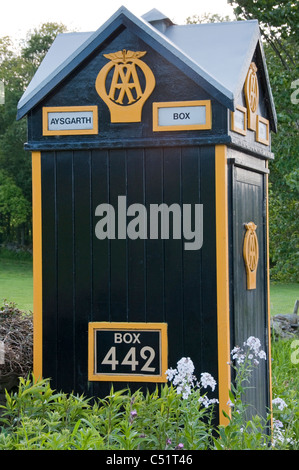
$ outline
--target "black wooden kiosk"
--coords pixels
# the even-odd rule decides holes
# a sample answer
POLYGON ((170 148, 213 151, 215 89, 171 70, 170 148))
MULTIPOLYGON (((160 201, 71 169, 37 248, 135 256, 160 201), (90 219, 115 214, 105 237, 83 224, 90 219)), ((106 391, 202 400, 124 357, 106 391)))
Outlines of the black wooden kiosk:
POLYGON ((231 349, 251 336, 259 338, 268 357, 254 376, 254 388, 247 393, 246 400, 264 417, 271 402, 269 315, 267 180, 269 159, 273 158, 270 148, 270 131, 276 131, 276 118, 257 21, 177 26, 155 9, 139 19, 122 6, 96 33, 66 33, 57 37, 19 103, 18 118, 28 117, 28 142, 24 147, 32 152, 34 257, 34 376, 51 377, 53 387, 99 397, 109 392, 111 386, 149 387, 166 381, 165 369, 175 366, 180 357, 189 356, 195 364, 195 373, 208 372, 217 379, 216 395, 220 403, 219 421, 223 422, 222 409, 227 411, 228 393, 232 377, 228 363, 231 349))

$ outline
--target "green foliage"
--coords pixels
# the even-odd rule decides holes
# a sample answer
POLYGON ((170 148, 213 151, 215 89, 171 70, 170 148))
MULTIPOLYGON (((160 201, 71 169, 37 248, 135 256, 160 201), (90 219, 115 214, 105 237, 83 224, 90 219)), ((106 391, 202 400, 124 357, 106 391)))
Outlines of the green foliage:
POLYGON ((292 47, 298 40, 298 32, 299 14, 298 3, 292 0, 260 0, 256 3, 251 0, 227 0, 234 8, 234 13, 238 19, 249 20, 256 19, 258 20, 263 37, 271 47, 281 62, 282 66, 287 69, 295 65, 294 54, 298 53, 292 47))
POLYGON ((35 28, 33 31, 29 32, 27 36, 27 40, 22 50, 22 57, 27 61, 32 64, 34 73, 45 56, 49 48, 58 34, 66 32, 67 29, 66 26, 61 23, 53 23, 45 23, 38 29, 35 28))
MULTIPOLYGON (((299 208, 299 183, 298 160, 299 136, 298 130, 299 126, 299 106, 292 98, 293 89, 292 85, 294 80, 299 77, 299 68, 289 62, 287 69, 283 66, 279 57, 270 46, 266 46, 265 50, 267 58, 271 85, 278 116, 278 133, 272 137, 272 148, 276 159, 269 164, 270 173, 269 182, 270 249, 271 277, 276 280, 299 282, 299 234, 298 230, 299 208)), ((298 63, 298 58, 295 54, 299 47, 294 47, 293 60, 298 63)))
POLYGON ((50 450, 119 450, 170 449, 180 448, 189 449, 207 449, 211 440, 211 431, 203 419, 207 412, 200 409, 197 393, 188 401, 182 400, 173 387, 163 386, 160 394, 157 388, 155 392, 144 395, 139 391, 133 394, 129 390, 115 391, 111 389, 110 395, 93 403, 82 396, 68 395, 56 392, 50 388, 49 380, 33 381, 21 378, 18 389, 15 393, 6 394, 6 403, 0 412, 0 450, 46 449, 50 450))
POLYGON ((237 371, 235 381, 230 392, 231 408, 231 416, 224 413, 230 423, 226 426, 220 426, 218 432, 220 437, 214 440, 215 446, 219 450, 299 450, 299 430, 298 419, 299 415, 298 398, 299 383, 298 364, 292 360, 294 347, 299 351, 299 341, 294 339, 289 341, 281 340, 272 342, 272 377, 273 411, 269 410, 268 419, 262 419, 259 415, 254 415, 248 420, 248 405, 245 405, 242 399, 244 393, 249 384, 250 376, 254 366, 247 355, 240 364, 231 366, 237 371))
POLYGON ((230 17, 228 16, 224 16, 224 17, 216 13, 212 14, 208 13, 204 13, 203 15, 191 15, 193 16, 187 18, 186 21, 187 24, 212 23, 232 21, 230 17))
POLYGON ((26 120, 16 121, 17 107, 18 102, 56 36, 67 29, 64 25, 56 23, 45 23, 40 28, 28 33, 26 40, 22 42, 22 47, 16 47, 9 37, 0 38, 0 80, 4 83, 5 97, 5 104, 0 105, 0 198, 2 197, 0 204, 0 242, 16 242, 29 245, 32 241, 31 202, 31 164, 30 155, 24 151, 24 144, 27 139, 27 125, 26 120), (12 190, 7 189, 11 184, 12 190), (13 191, 13 200, 10 199, 13 191))
MULTIPOLYGON (((230 392, 231 408, 231 416, 226 415, 229 425, 216 427, 212 423, 214 408, 202 406, 200 390, 195 387, 185 400, 174 386, 164 385, 152 392, 144 394, 139 390, 133 393, 128 389, 117 391, 112 388, 110 394, 102 399, 88 399, 83 396, 58 392, 51 388, 49 379, 36 381, 32 378, 21 378, 17 390, 11 393, 6 392, 6 403, 0 407, 0 450, 23 450, 27 449, 50 450, 233 450, 262 450, 291 449, 298 450, 299 445, 298 406, 298 382, 297 365, 293 359, 294 343, 280 340, 273 344, 273 391, 275 398, 280 397, 273 406, 274 433, 271 435, 271 419, 264 420, 257 416, 247 417, 247 407, 241 400, 254 366, 249 355, 235 367, 236 378, 230 392)), ((299 349, 299 340, 295 346, 299 349)), ((236 353, 240 359, 242 354, 236 353)))
MULTIPOLYGON (((298 3, 292 1, 264 0, 256 2, 249 0, 228 0, 234 8, 234 14, 238 20, 247 20, 258 19, 261 30, 272 92, 276 108, 278 121, 278 134, 272 134, 272 150, 276 159, 269 162, 270 175, 269 180, 269 206, 270 256, 271 279, 279 281, 299 282, 299 239, 298 230, 299 208, 299 173, 298 169, 299 127, 299 104, 298 100, 299 80, 298 57, 298 30, 299 14, 298 3)), ((205 14, 201 16, 195 15, 186 19, 188 23, 221 22, 230 20, 219 15, 205 14)))
POLYGON ((298 230, 299 208, 299 183, 298 160, 299 137, 298 133, 299 125, 299 104, 297 99, 299 86, 298 51, 298 33, 299 13, 298 2, 290 0, 263 0, 256 2, 249 0, 228 0, 233 5, 236 18, 242 20, 258 19, 265 48, 266 59, 273 96, 276 107, 278 122, 278 134, 272 136, 272 150, 275 156, 275 160, 269 164, 270 171, 269 212, 271 279, 292 282, 299 282, 299 237, 298 230))
POLYGON ((283 434, 277 431, 276 425, 276 446, 293 448, 298 450, 299 446, 299 408, 298 404, 299 376, 298 370, 299 364, 299 340, 297 336, 292 339, 272 341, 272 390, 274 402, 279 402, 273 404, 273 415, 274 423, 282 424, 283 428, 279 427, 278 431, 284 430, 283 434))
POLYGON ((24 196, 21 189, 15 184, 13 179, 7 176, 4 172, 0 170, 0 232, 5 233, 7 239, 9 239, 11 234, 18 226, 27 222, 31 215, 31 205, 27 199, 24 196))

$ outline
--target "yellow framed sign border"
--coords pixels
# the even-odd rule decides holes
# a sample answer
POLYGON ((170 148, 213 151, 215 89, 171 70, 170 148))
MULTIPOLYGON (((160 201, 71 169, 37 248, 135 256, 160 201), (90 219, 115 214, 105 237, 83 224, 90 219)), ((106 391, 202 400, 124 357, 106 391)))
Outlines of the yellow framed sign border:
POLYGON ((236 110, 234 113, 232 110, 231 113, 231 129, 232 131, 240 134, 246 136, 247 132, 247 109, 244 107, 240 105, 238 105, 236 106, 236 110), (244 115, 244 125, 243 129, 236 127, 235 122, 235 113, 236 111, 242 112, 244 115))
POLYGON ((208 130, 212 128, 211 100, 197 100, 195 101, 188 101, 166 102, 153 102, 153 132, 164 131, 174 131, 197 130, 208 130), (204 106, 206 110, 206 122, 203 124, 170 125, 164 126, 159 126, 159 109, 162 108, 187 107, 197 107, 199 106, 204 106))
POLYGON ((43 136, 48 136, 71 135, 93 135, 98 134, 98 106, 95 105, 91 106, 74 106, 52 107, 42 107, 42 122, 43 136), (48 129, 48 114, 52 112, 58 112, 56 113, 65 112, 79 112, 90 111, 93 113, 93 129, 62 130, 55 130, 53 131, 48 129))
POLYGON ((166 373, 168 366, 168 354, 167 323, 125 322, 90 322, 88 325, 88 380, 91 381, 127 382, 148 382, 167 383, 166 373), (133 331, 131 330, 157 331, 161 332, 160 340, 161 362, 161 375, 139 374, 95 374, 95 331, 100 330, 124 330, 133 331))
POLYGON ((269 146, 270 140, 269 121, 261 116, 257 115, 256 120, 256 141, 263 144, 267 146, 269 146), (266 130, 267 138, 265 139, 261 138, 259 134, 259 124, 260 122, 266 125, 266 130))

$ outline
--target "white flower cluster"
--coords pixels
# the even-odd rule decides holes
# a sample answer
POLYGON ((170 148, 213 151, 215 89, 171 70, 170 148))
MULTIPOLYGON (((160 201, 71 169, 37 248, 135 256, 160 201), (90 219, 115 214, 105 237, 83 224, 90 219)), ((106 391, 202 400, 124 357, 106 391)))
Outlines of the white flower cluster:
POLYGON ((289 437, 285 437, 285 432, 283 424, 280 420, 276 419, 273 419, 273 438, 272 445, 273 447, 277 447, 281 444, 294 444, 293 438, 289 437))
MULTIPOLYGON (((191 393, 193 388, 201 386, 205 388, 210 387, 214 391, 217 384, 215 380, 210 373, 201 373, 200 384, 194 375, 194 365, 192 360, 188 357, 184 357, 177 362, 177 368, 175 369, 170 368, 166 372, 167 379, 172 382, 176 389, 178 394, 182 394, 182 398, 186 400, 191 393)), ((200 397, 199 402, 203 404, 203 406, 207 407, 214 403, 218 403, 218 399, 208 399, 205 395, 204 397, 200 397)))
POLYGON ((201 373, 201 377, 200 382, 201 380, 201 385, 205 388, 207 388, 209 386, 211 387, 212 391, 214 391, 217 384, 215 380, 212 376, 211 374, 207 373, 201 373))
POLYGON ((243 343, 243 347, 235 346, 231 352, 232 358, 238 364, 244 363, 246 358, 253 361, 254 366, 259 364, 259 359, 266 359, 266 353, 261 348, 261 344, 259 339, 253 336, 251 336, 243 343))
POLYGON ((199 402, 203 404, 202 405, 206 408, 207 408, 211 405, 214 404, 219 403, 218 399, 209 399, 206 395, 204 396, 203 396, 199 398, 199 402))
POLYGON ((166 375, 168 380, 173 382, 173 385, 177 387, 177 393, 180 394, 181 392, 184 399, 188 398, 194 385, 195 378, 193 374, 194 370, 194 365, 192 360, 188 357, 182 357, 177 363, 177 368, 173 369, 171 368, 166 371, 166 375))
POLYGON ((282 399, 278 397, 272 400, 272 404, 277 406, 279 410, 281 410, 282 412, 283 409, 287 407, 287 406, 286 402, 282 399))

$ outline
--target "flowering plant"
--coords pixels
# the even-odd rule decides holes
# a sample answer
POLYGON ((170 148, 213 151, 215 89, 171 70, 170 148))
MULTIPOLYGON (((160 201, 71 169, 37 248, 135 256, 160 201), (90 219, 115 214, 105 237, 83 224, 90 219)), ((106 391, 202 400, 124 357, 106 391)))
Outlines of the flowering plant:
POLYGON ((235 346, 231 352, 232 362, 229 363, 235 371, 235 385, 231 385, 233 393, 230 393, 230 407, 239 406, 239 411, 244 411, 244 407, 242 404, 242 397, 244 393, 244 384, 249 382, 254 368, 258 366, 261 360, 266 360, 266 353, 261 348, 261 343, 259 339, 251 335, 246 341, 244 341, 242 346, 235 346))
MULTIPOLYGON (((192 360, 188 357, 182 357, 177 363, 177 368, 175 369, 170 368, 166 371, 166 375, 169 381, 171 381, 176 388, 178 394, 182 394, 182 399, 187 399, 196 388, 201 389, 201 387, 205 388, 210 387, 214 391, 217 384, 215 380, 212 375, 206 372, 202 373, 199 382, 193 374, 194 370, 194 365, 192 360)), ((213 404, 218 403, 218 399, 209 399, 206 395, 198 397, 199 403, 202 403, 206 408, 213 404)))

